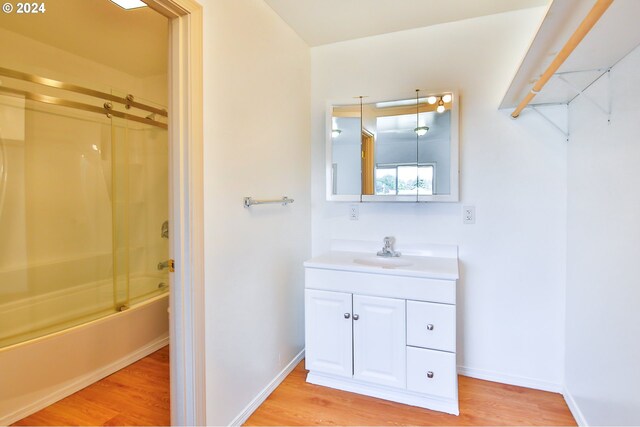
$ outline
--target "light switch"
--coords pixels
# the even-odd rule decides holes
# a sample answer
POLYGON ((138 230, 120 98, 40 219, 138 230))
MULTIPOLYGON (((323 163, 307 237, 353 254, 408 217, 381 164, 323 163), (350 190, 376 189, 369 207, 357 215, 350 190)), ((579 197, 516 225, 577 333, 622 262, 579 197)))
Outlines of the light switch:
POLYGON ((475 210, 475 206, 463 206, 463 223, 466 224, 475 224, 476 215, 475 210))
POLYGON ((355 205, 350 205, 349 214, 349 219, 355 221, 359 220, 359 206, 354 204, 355 205))

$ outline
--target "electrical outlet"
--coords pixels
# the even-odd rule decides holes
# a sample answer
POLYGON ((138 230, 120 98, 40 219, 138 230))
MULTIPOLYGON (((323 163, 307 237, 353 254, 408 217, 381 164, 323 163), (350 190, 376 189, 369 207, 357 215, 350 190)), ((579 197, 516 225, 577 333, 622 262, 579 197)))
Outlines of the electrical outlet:
POLYGON ((476 215, 475 210, 475 206, 463 206, 463 223, 466 224, 475 224, 476 215))
POLYGON ((358 221, 359 219, 359 206, 357 205, 350 205, 349 214, 349 219, 354 221, 358 221))

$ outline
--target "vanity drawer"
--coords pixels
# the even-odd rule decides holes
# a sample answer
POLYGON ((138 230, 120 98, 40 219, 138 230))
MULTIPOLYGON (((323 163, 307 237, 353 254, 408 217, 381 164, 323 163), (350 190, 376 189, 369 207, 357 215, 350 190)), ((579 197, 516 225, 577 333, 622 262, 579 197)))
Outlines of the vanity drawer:
POLYGON ((407 345, 412 346, 454 352, 456 351, 456 313, 455 306, 451 305, 414 301, 407 301, 407 345))
POLYGON ((456 355, 451 353, 412 347, 407 347, 407 389, 417 392, 451 399, 455 399, 457 395, 457 386, 456 355))

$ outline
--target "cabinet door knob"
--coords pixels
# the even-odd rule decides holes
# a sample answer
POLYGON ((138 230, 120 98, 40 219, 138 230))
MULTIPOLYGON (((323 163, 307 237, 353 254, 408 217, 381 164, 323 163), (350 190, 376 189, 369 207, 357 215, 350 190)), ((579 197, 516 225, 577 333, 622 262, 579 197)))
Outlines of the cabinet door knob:
POLYGON ((426 330, 432 331, 434 329, 434 325, 432 324, 428 324, 426 328, 428 329, 426 330))
POLYGON ((432 378, 434 377, 434 373, 432 371, 428 371, 427 374, 427 378, 431 379, 432 378))
POLYGON ((350 313, 344 313, 344 317, 345 319, 349 319, 350 317, 350 313))
POLYGON ((358 314, 354 314, 353 317, 353 319, 357 321, 359 319, 359 315, 358 314))

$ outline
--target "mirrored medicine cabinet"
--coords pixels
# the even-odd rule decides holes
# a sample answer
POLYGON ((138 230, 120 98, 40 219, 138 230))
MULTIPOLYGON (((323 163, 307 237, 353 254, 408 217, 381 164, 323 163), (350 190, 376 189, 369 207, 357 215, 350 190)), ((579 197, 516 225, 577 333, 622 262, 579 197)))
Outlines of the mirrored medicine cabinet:
POLYGON ((432 92, 416 90, 414 96, 395 100, 370 101, 369 98, 361 97, 346 103, 330 103, 327 112, 327 201, 397 202, 458 201, 458 98, 454 91, 432 92))

